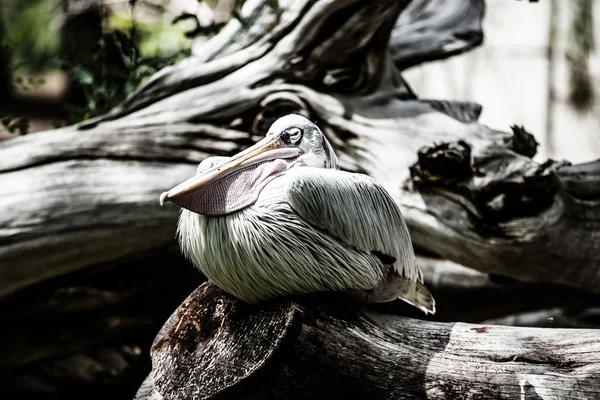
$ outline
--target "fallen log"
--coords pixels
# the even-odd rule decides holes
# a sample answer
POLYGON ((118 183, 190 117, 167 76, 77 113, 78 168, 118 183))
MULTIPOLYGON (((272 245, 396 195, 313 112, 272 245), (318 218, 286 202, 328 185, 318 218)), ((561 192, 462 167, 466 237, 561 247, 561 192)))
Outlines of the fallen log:
MULTIPOLYGON (((550 162, 539 165, 531 159, 537 144, 522 128, 510 133, 496 132, 474 122, 482 108, 472 103, 416 99, 394 64, 410 63, 409 59, 391 58, 388 44, 391 32, 437 33, 465 44, 461 29, 477 39, 483 7, 480 2, 464 0, 443 7, 435 1, 378 1, 342 0, 333 2, 307 0, 281 3, 282 8, 268 30, 242 49, 217 52, 206 62, 191 58, 154 76, 122 105, 106 116, 71 127, 0 142, 0 183, 6 192, 0 199, 0 282, 0 296, 51 278, 172 243, 178 209, 174 206, 158 207, 157 194, 194 173, 195 165, 209 155, 230 155, 254 143, 277 117, 291 112, 302 113, 318 123, 338 152, 343 168, 372 175, 385 185, 400 204, 416 246, 470 267, 523 280, 561 284, 596 292, 600 290, 597 192, 577 193, 595 183, 598 165, 566 166, 550 162), (459 20, 463 14, 467 23, 435 28, 440 20, 459 20), (481 5, 465 14, 466 6, 474 3, 481 5), (443 175, 430 169, 436 162, 443 175), (423 14, 418 3, 432 12, 423 14)), ((249 18, 267 7, 263 2, 248 2, 242 14, 249 18)), ((389 43, 409 47, 407 38, 389 43)), ((448 51, 448 38, 437 42, 448 51)))
POLYGON ((600 396, 600 330, 520 328, 476 324, 427 322, 358 309, 338 298, 320 295, 257 307, 248 306, 207 283, 195 290, 172 315, 158 334, 152 346, 153 370, 138 392, 136 399, 252 399, 309 398, 446 399, 469 398, 491 399, 538 398, 594 398, 600 396))
MULTIPOLYGON (((0 325, 7 327, 0 345, 0 385, 6 393, 14 393, 14 397, 26 390, 59 395, 64 399, 69 392, 71 398, 110 398, 118 390, 124 398, 131 398, 138 388, 139 383, 149 371, 149 350, 154 336, 171 313, 192 290, 203 282, 204 278, 188 261, 179 256, 175 245, 145 255, 68 275, 21 291, 0 301, 0 325)), ((428 257, 419 257, 418 261, 425 275, 425 280, 438 302, 437 315, 425 317, 421 312, 401 301, 371 306, 370 310, 377 313, 442 321, 479 322, 484 319, 491 319, 500 325, 516 321, 521 325, 540 323, 542 312, 533 311, 557 307, 561 309, 596 305, 600 304, 598 296, 566 287, 518 282, 495 282, 487 275, 447 261, 428 257), (516 320, 504 317, 508 314, 523 316, 516 320), (533 320, 529 315, 541 317, 533 320)), ((583 328, 588 318, 583 320, 580 312, 576 321, 555 315, 555 322, 546 326, 563 326, 577 321, 583 328)))
MULTIPOLYGON (((148 373, 148 352, 154 335, 175 307, 203 278, 185 259, 175 263, 174 248, 124 262, 61 278, 23 291, 0 302, 0 325, 8 327, 0 346, 0 369, 3 373, 0 384, 6 394, 14 393, 15 398, 26 389, 48 394, 70 394, 71 398, 100 398, 113 396, 117 390, 126 398, 131 398, 143 376, 148 373)), ((567 288, 537 284, 513 283, 494 283, 487 275, 443 260, 419 257, 419 262, 425 274, 427 283, 438 301, 438 310, 434 320, 476 322, 489 317, 496 323, 525 325, 543 323, 543 312, 529 311, 551 307, 571 308, 599 304, 597 297, 567 288), (505 314, 521 313, 518 319, 503 318, 505 314)), ((403 315, 423 318, 402 302, 395 302, 370 308, 375 312, 396 316, 403 315)), ((555 320, 545 326, 592 327, 586 313, 565 319, 554 313, 555 320)))

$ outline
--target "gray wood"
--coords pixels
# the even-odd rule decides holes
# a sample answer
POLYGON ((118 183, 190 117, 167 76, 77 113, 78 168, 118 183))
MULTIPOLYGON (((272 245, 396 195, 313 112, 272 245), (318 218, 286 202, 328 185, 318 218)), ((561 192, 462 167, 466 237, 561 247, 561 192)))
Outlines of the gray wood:
POLYGON ((558 307, 556 308, 524 312, 486 320, 481 322, 487 324, 514 326, 518 326, 548 328, 575 328, 596 329, 600 328, 600 307, 562 308, 558 307))
MULTIPOLYGON (((401 206, 415 245, 472 268, 525 280, 558 283, 596 292, 600 290, 597 192, 578 195, 595 181, 597 164, 589 164, 584 174, 576 168, 551 163, 539 165, 529 158, 536 146, 526 133, 497 132, 474 122, 481 109, 476 104, 416 99, 396 69, 386 44, 391 32, 397 31, 401 20, 408 31, 458 17, 468 1, 433 7, 434 12, 412 28, 403 11, 418 18, 418 6, 409 2, 342 0, 334 2, 306 1, 282 2, 283 10, 276 25, 242 49, 200 62, 194 57, 158 73, 122 105, 106 116, 72 127, 0 142, 0 184, 4 189, 0 205, 0 279, 0 295, 80 269, 173 242, 177 207, 170 205, 159 208, 156 195, 194 173, 194 165, 210 154, 230 155, 254 142, 278 115, 293 112, 303 113, 319 124, 338 152, 344 168, 370 174, 384 184, 401 206), (428 158, 422 147, 460 140, 468 144, 457 170, 442 159, 443 178, 424 167, 410 169, 419 157, 428 158), (334 22, 338 28, 332 31, 326 27, 334 22)), ((244 15, 249 15, 265 6, 260 2, 248 2, 244 15)), ((481 13, 473 11, 467 19, 473 30, 481 13)))
POLYGON ((143 382, 136 394, 134 400, 162 400, 165 398, 159 394, 156 389, 153 382, 152 375, 148 375, 146 379, 143 382))
POLYGON ((545 399, 598 397, 600 389, 600 331, 559 329, 520 328, 479 324, 426 322, 353 308, 334 296, 316 296, 295 301, 273 303, 265 307, 250 307, 227 295, 213 285, 204 284, 191 294, 165 324, 155 340, 152 349, 153 370, 142 389, 147 393, 148 379, 152 380, 154 393, 169 399, 262 399, 305 398, 450 399, 463 398, 510 399, 537 396, 545 399))
MULTIPOLYGON (((435 297, 437 304, 435 316, 427 319, 438 321, 459 321, 476 323, 484 320, 491 321, 503 318, 508 315, 515 315, 549 309, 574 310, 586 309, 600 305, 600 295, 564 286, 531 282, 523 282, 482 273, 449 261, 427 257, 418 257, 418 263, 425 277, 425 283, 435 297)), ((423 319, 423 316, 398 302, 379 306, 382 311, 423 319)), ((534 320, 523 319, 523 326, 537 326, 534 320), (531 325, 526 324, 531 321, 531 325)), ((577 327, 559 323, 557 317, 556 322, 547 327, 577 327)))
POLYGON ((401 70, 424 62, 446 58, 470 50, 483 42, 483 33, 481 25, 485 8, 484 0, 455 1, 453 5, 444 0, 421 0, 411 2, 405 11, 400 15, 392 32, 390 40, 390 51, 395 64, 401 70))

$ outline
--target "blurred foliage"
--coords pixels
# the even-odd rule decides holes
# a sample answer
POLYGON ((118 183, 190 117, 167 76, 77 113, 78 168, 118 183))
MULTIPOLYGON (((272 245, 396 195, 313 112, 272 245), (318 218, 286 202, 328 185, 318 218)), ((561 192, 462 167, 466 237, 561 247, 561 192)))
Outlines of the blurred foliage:
POLYGON ((79 54, 77 58, 59 61, 60 67, 69 73, 73 84, 84 98, 83 102, 67 103, 65 107, 68 117, 67 123, 75 123, 105 113, 119 104, 153 74, 166 66, 174 64, 189 55, 191 42, 184 37, 182 29, 167 23, 153 24, 141 22, 136 16, 136 9, 142 2, 130 1, 129 12, 124 14, 110 13, 103 7, 102 36, 96 48, 91 52, 79 54))
POLYGON ((4 28, 4 37, 1 45, 11 48, 11 68, 15 71, 26 69, 30 72, 39 72, 48 67, 57 56, 60 46, 59 26, 60 22, 60 5, 58 0, 22 0, 18 1, 8 0, 0 0, 0 15, 4 28))
MULTIPOLYGON (((104 113, 115 107, 138 88, 143 82, 153 74, 166 66, 174 64, 190 54, 189 48, 178 49, 177 43, 184 43, 189 47, 189 41, 172 43, 167 48, 154 45, 147 39, 152 37, 152 30, 147 26, 138 24, 132 16, 128 18, 118 17, 113 20, 118 22, 111 28, 107 28, 110 24, 110 18, 102 30, 104 35, 97 48, 88 53, 80 53, 76 59, 59 61, 60 68, 69 73, 73 85, 84 98, 83 102, 65 104, 69 123, 75 123, 104 113), (142 45, 146 46, 149 55, 145 57, 142 45)), ((178 39, 182 37, 179 31, 178 39)))
POLYGON ((594 50, 593 4, 592 0, 574 0, 571 2, 572 12, 572 17, 570 25, 570 41, 567 53, 567 58, 569 62, 570 86, 570 101, 575 108, 581 110, 587 110, 592 106, 595 96, 593 84, 589 69, 589 56, 594 50))
MULTIPOLYGON (((13 74, 13 87, 26 91, 43 84, 43 80, 25 77, 30 74, 38 74, 58 67, 69 75, 70 94, 64 103, 67 124, 76 123, 105 113, 119 104, 155 72, 190 55, 192 39, 201 36, 208 36, 218 33, 226 23, 222 22, 201 25, 196 15, 185 12, 177 16, 170 15, 156 1, 134 0, 122 0, 118 7, 108 7, 100 0, 95 3, 91 0, 86 2, 91 6, 82 15, 69 13, 69 6, 75 3, 79 6, 87 1, 69 0, 0 0, 0 17, 5 31, 0 44, 10 52, 10 68, 13 74)), ((29 120, 11 115, 0 116, 2 123, 10 132, 27 133, 29 120)), ((239 13, 246 0, 236 0, 230 15, 245 24, 239 13)), ((268 0, 266 4, 274 10, 279 10, 278 0, 268 0)), ((205 0, 211 7, 215 7, 219 0, 205 0)))
POLYGON ((28 133, 30 122, 28 118, 11 115, 7 116, 1 117, 1 123, 9 132, 13 133, 17 133, 23 135, 28 133))
MULTIPOLYGON (((68 98, 64 104, 66 123, 71 124, 105 113, 117 105, 133 92, 150 76, 163 67, 173 64, 190 55, 191 40, 184 36, 185 26, 176 26, 167 18, 149 22, 141 21, 136 15, 136 9, 143 5, 144 1, 123 1, 129 8, 124 8, 125 12, 112 13, 99 1, 102 10, 99 36, 95 44, 89 46, 75 33, 70 41, 71 48, 65 49, 63 30, 66 18, 64 12, 70 0, 0 0, 0 18, 4 29, 0 39, 0 44, 10 55, 10 69, 13 75, 12 84, 15 89, 27 91, 43 84, 43 80, 26 77, 30 74, 41 73, 57 68, 69 74, 70 90, 77 95, 68 98)), ((0 121, 10 132, 24 134, 28 132, 29 119, 13 115, 0 115, 0 121)))
POLYGON ((176 53, 190 48, 191 41, 185 37, 185 27, 179 26, 166 21, 160 24, 151 24, 135 19, 130 12, 129 14, 114 14, 108 17, 107 25, 109 29, 119 32, 130 32, 135 26, 136 34, 136 42, 140 56, 145 58, 160 57, 167 55, 176 53))

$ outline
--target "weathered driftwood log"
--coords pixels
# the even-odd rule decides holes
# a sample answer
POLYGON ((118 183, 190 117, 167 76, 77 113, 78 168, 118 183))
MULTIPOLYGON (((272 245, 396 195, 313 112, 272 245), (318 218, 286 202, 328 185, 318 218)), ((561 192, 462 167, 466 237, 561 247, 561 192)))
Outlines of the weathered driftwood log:
MULTIPOLYGON (((251 37, 253 42, 235 51, 226 46, 201 62, 193 57, 156 75, 134 95, 107 116, 73 127, 0 142, 0 184, 6 189, 0 201, 3 212, 0 218, 0 294, 6 294, 52 277, 164 245, 173 241, 177 207, 157 207, 156 195, 194 172, 194 164, 211 154, 228 155, 249 145, 279 116, 290 112, 303 113, 318 123, 335 146, 345 169, 368 173, 381 181, 400 203, 416 246, 474 268, 526 280, 560 283, 593 291, 600 290, 597 192, 588 189, 583 198, 580 191, 594 182, 599 165, 571 167, 550 162, 540 165, 530 159, 537 145, 521 128, 510 134, 491 130, 475 122, 481 107, 470 103, 417 100, 395 65, 408 65, 427 58, 421 50, 410 52, 409 35, 440 35, 438 58, 478 43, 482 4, 476 0, 440 4, 436 1, 280 1, 282 9, 268 25, 264 18, 255 18, 261 36, 234 34, 229 40, 251 37), (406 32, 390 44, 402 50, 391 58, 388 46, 390 32, 406 32), (456 24, 439 25, 439 21, 467 21, 456 24)), ((248 2, 243 15, 250 20, 266 7, 261 1, 248 2)), ((239 27, 240 32, 252 32, 253 26, 239 27)))
MULTIPOLYGON (((7 327, 0 343, 0 386, 4 393, 22 394, 24 390, 53 394, 71 398, 114 398, 117 391, 125 398, 132 398, 148 369, 148 352, 156 332, 181 301, 204 279, 185 259, 176 256, 177 248, 151 252, 133 259, 88 270, 24 290, 0 302, 0 326, 7 327)), ((507 314, 556 307, 587 307, 600 304, 598 296, 563 287, 528 283, 493 282, 487 275, 443 260, 419 257, 419 262, 426 276, 426 282, 438 301, 438 311, 435 318, 439 320, 477 322, 486 318, 497 319, 507 314)), ((373 311, 424 318, 401 301, 372 307, 373 311)), ((552 326, 561 326, 574 321, 557 318, 552 326)), ((584 328, 588 318, 578 320, 584 328)), ((499 320, 504 325, 511 321, 499 320)))
POLYGON ((152 347, 153 370, 138 392, 136 399, 252 399, 313 398, 436 399, 595 398, 600 396, 600 331, 557 329, 520 328, 459 323, 433 323, 356 309, 333 296, 318 296, 253 308, 232 298, 211 284, 204 284, 191 294, 163 326, 152 347))

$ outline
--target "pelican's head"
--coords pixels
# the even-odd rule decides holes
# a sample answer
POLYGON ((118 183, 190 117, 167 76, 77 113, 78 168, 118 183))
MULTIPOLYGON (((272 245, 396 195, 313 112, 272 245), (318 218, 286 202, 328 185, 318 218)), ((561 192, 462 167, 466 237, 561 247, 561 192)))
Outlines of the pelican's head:
POLYGON ((161 205, 166 201, 171 201, 184 208, 199 214, 213 216, 226 215, 240 210, 253 204, 265 185, 288 170, 297 166, 307 166, 323 168, 339 168, 338 161, 331 146, 319 128, 307 119, 299 115, 292 114, 280 118, 273 123, 265 138, 254 145, 230 158, 226 158, 214 163, 201 163, 195 176, 187 180, 160 196, 161 205), (202 168, 204 164, 210 168, 202 168))
POLYGON ((302 165, 323 168, 333 168, 338 169, 339 165, 337 157, 334 152, 332 147, 320 129, 306 118, 300 115, 291 114, 280 118, 272 124, 263 141, 280 141, 280 146, 297 149, 299 153, 299 164, 302 165))

